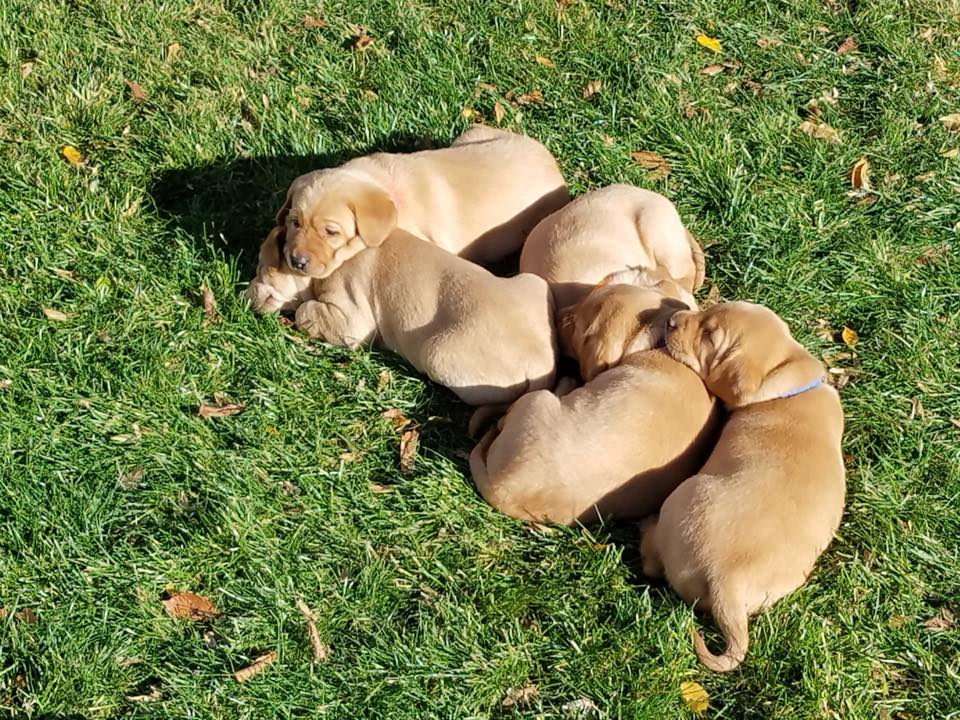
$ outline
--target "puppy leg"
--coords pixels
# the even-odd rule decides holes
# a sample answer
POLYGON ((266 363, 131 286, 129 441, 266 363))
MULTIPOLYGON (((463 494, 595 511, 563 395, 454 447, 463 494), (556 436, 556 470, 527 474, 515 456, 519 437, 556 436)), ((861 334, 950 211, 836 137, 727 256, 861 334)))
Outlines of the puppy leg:
POLYGON ((357 328, 351 326, 350 320, 342 310, 331 303, 315 300, 311 300, 300 305, 296 312, 295 319, 296 327, 312 337, 321 339, 332 344, 355 348, 364 343, 369 333, 363 333, 357 332, 357 328))
POLYGON ((498 404, 489 404, 478 407, 471 416, 468 426, 468 436, 475 437, 484 426, 495 417, 503 415, 509 408, 512 403, 500 403, 498 404))
POLYGON ((658 519, 657 515, 646 517, 640 524, 639 529, 641 536, 640 550, 643 572, 647 577, 660 578, 664 576, 664 568, 657 544, 656 531, 658 519))

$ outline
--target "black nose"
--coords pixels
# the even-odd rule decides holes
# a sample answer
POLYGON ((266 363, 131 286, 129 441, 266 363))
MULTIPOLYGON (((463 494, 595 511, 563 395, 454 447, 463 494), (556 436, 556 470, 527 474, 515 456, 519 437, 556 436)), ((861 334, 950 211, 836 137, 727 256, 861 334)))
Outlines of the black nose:
POLYGON ((288 259, 292 267, 299 270, 303 270, 307 266, 308 262, 308 258, 303 256, 292 256, 288 259))

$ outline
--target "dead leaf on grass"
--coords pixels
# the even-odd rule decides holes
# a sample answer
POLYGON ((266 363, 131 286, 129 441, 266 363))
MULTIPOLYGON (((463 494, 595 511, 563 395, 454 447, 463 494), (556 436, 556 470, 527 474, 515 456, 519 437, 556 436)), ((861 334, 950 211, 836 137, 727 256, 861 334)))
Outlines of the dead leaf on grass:
POLYGON ((940 121, 944 124, 945 128, 950 131, 960 131, 960 113, 953 113, 940 117, 940 121))
POLYGON ((952 148, 944 150, 939 153, 942 158, 952 159, 960 156, 960 148, 952 148))
POLYGON ((211 405, 201 404, 198 409, 198 415, 205 418, 212 417, 222 417, 235 415, 241 412, 245 409, 244 404, 229 404, 211 405))
POLYGON ((842 56, 854 51, 860 46, 855 36, 848 36, 837 49, 835 53, 839 56, 842 56))
POLYGON ((542 105, 544 102, 544 98, 541 91, 538 89, 534 89, 534 90, 519 96, 516 99, 517 104, 522 105, 527 105, 531 104, 542 105))
POLYGON ((870 164, 865 157, 858 160, 851 169, 850 175, 851 185, 855 190, 866 191, 870 190, 869 174, 870 164))
POLYGON ((893 615, 888 618, 888 626, 892 629, 898 629, 904 626, 910 621, 909 617, 902 615, 893 615))
POLYGON ((277 655, 275 651, 271 651, 258 657, 248 666, 240 670, 236 671, 233 675, 237 682, 243 683, 249 680, 264 670, 277 659, 277 655))
POLYGON ((918 182, 925 182, 935 177, 936 173, 933 171, 929 171, 916 175, 913 179, 918 182))
POLYGON ((66 145, 61 148, 60 153, 63 158, 74 168, 79 168, 84 162, 82 155, 78 149, 71 145, 66 145))
POLYGON ((668 161, 656 152, 648 151, 635 151, 630 154, 631 158, 641 166, 651 171, 648 175, 648 179, 654 180, 664 178, 670 174, 671 167, 668 161))
POLYGON ((757 38, 756 45, 762 49, 767 49, 774 46, 781 44, 781 39, 770 37, 757 38))
POLYGON ((581 93, 582 98, 586 100, 592 97, 598 93, 602 86, 602 80, 598 79, 589 82, 582 88, 581 93))
POLYGON ((124 697, 128 702, 135 703, 143 703, 156 702, 162 699, 162 695, 159 689, 155 686, 150 685, 150 693, 135 695, 129 695, 124 697))
POLYGON ((953 418, 949 418, 950 423, 954 425, 955 427, 960 428, 960 419, 953 418))
POLYGON ((400 409, 392 408, 382 412, 381 416, 389 421, 395 430, 399 431, 411 423, 411 421, 400 409))
POLYGON ((554 68, 555 66, 554 62, 548 58, 544 56, 540 55, 536 55, 535 60, 537 64, 550 68, 554 68))
POLYGON ((857 332, 851 328, 845 326, 841 333, 842 340, 847 346, 852 347, 857 344, 859 337, 857 332))
POLYGON ((314 660, 318 662, 325 661, 329 656, 330 648, 322 642, 316 627, 313 613, 302 599, 297 599, 296 604, 297 608, 304 618, 306 625, 314 660))
POLYGON ((318 17, 311 15, 305 15, 302 22, 304 28, 309 29, 321 28, 326 27, 327 23, 326 21, 318 17))
POLYGON ((144 471, 142 467, 137 467, 122 474, 119 480, 119 484, 121 488, 128 490, 136 488, 143 477, 144 471))
POLYGON ((715 53, 719 54, 722 50, 721 44, 718 40, 703 34, 696 35, 696 42, 703 47, 715 53))
POLYGON ((374 38, 368 35, 365 27, 359 25, 359 32, 354 35, 353 46, 354 50, 361 52, 366 51, 374 42, 374 38))
POLYGON ((12 386, 13 380, 9 378, 0 379, 0 390, 5 390, 12 386))
POLYGON ((825 140, 832 143, 839 142, 839 132, 834 128, 825 123, 816 123, 809 120, 804 120, 800 126, 800 130, 813 138, 825 140))
POLYGON ((374 494, 387 494, 393 492, 394 489, 393 486, 380 484, 381 483, 369 483, 368 486, 369 490, 374 494))
POLYGON ((174 60, 180 55, 181 51, 181 45, 176 42, 172 42, 167 46, 165 54, 165 61, 170 62, 174 60))
POLYGON ((29 61, 21 64, 21 78, 24 79, 29 76, 32 72, 35 65, 34 62, 29 61))
POLYGON ((502 707, 526 706, 536 700, 539 695, 539 691, 536 685, 529 683, 519 688, 511 688, 506 691, 505 696, 501 704, 502 707))
POLYGON ((560 708, 565 712, 589 718, 600 717, 600 711, 596 704, 590 698, 582 697, 563 704, 560 708))
POLYGON ((934 265, 945 259, 949 254, 949 244, 943 243, 942 244, 931 246, 926 248, 916 257, 915 262, 916 266, 934 265))
POLYGON ((207 286, 203 286, 201 289, 202 300, 205 317, 204 326, 208 325, 216 321, 217 317, 217 303, 214 294, 207 286))
POLYGON ((339 459, 347 463, 353 462, 359 458, 359 454, 351 452, 344 452, 339 455, 339 459))
POLYGON ((47 307, 42 308, 44 314, 49 320, 56 321, 65 321, 68 319, 68 315, 60 311, 53 308, 47 307))
POLYGON ((505 114, 505 112, 502 106, 499 102, 495 102, 493 109, 495 122, 499 125, 502 124, 505 114))
POLYGON ((400 460, 400 468, 402 473, 407 474, 413 470, 415 464, 419 441, 419 431, 415 428, 403 432, 400 438, 400 448, 399 452, 400 460))
MULTIPOLYGON (((36 624, 37 620, 36 614, 32 608, 25 608, 13 613, 13 618, 14 620, 28 624, 36 624)), ((4 619, 9 614, 9 610, 6 608, 0 607, 0 620, 4 619)))
POLYGON ((920 38, 926 42, 930 42, 932 40, 934 33, 934 27, 929 27, 922 31, 919 35, 920 38))
POLYGON ((687 708, 697 715, 701 715, 708 709, 709 703, 709 696, 706 690, 699 684, 695 682, 681 682, 680 687, 681 697, 687 708))
POLYGON ((833 342, 835 334, 835 330, 831 326, 827 320, 822 318, 817 320, 817 324, 814 330, 814 334, 821 339, 828 342, 833 342))
POLYGON ((700 69, 699 74, 712 77, 717 75, 723 72, 725 68, 722 64, 711 64, 700 69))
POLYGON ((141 85, 139 83, 127 79, 125 82, 129 89, 133 100, 138 103, 145 101, 147 96, 141 85))
POLYGON ((174 591, 169 593, 169 597, 162 600, 165 610, 170 617, 198 621, 204 621, 218 617, 222 614, 211 601, 197 594, 190 592, 178 592, 174 591))

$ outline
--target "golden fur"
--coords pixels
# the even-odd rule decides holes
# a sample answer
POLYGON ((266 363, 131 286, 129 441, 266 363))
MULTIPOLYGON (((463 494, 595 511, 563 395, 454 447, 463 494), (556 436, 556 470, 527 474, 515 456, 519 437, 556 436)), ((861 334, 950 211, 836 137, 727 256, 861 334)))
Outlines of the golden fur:
POLYGON ((520 260, 520 271, 538 274, 549 282, 559 310, 580 301, 585 294, 608 274, 629 268, 641 268, 664 271, 690 292, 702 285, 704 277, 704 261, 700 247, 685 228, 674 205, 663 195, 636 187, 617 184, 584 194, 543 220, 533 229, 524 245, 520 260))
POLYGON ((638 518, 656 510, 671 491, 702 464, 717 425, 718 407, 697 375, 655 347, 661 342, 668 318, 683 304, 677 296, 690 295, 668 280, 653 288, 610 283, 598 288, 570 312, 568 342, 574 355, 590 370, 583 374, 591 381, 561 397, 545 390, 529 393, 513 404, 496 429, 490 429, 470 455, 471 474, 480 493, 495 509, 517 518, 565 524, 619 518, 638 518), (608 338, 617 351, 598 350, 597 336, 608 338), (601 373, 593 371, 601 366, 618 365, 601 373))
POLYGON ((841 450, 843 415, 837 392, 825 384, 810 386, 824 375, 823 365, 791 337, 787 325, 770 310, 747 302, 721 303, 700 312, 681 312, 674 316, 667 334, 667 352, 699 374, 709 389, 723 401, 730 413, 715 448, 700 473, 683 482, 665 501, 657 518, 647 523, 640 546, 646 574, 664 576, 683 599, 713 616, 727 641, 722 655, 711 654, 699 633, 694 634, 697 657, 711 670, 728 671, 738 667, 748 648, 748 618, 802 585, 839 525, 844 505, 845 473, 841 450))

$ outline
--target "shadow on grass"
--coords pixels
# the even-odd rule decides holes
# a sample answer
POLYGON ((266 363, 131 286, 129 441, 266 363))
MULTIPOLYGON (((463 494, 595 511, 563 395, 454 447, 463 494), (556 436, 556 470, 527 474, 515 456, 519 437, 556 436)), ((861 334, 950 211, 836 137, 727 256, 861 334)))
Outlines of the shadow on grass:
POLYGON ((298 176, 314 170, 338 166, 355 157, 377 152, 409 152, 433 147, 427 138, 398 134, 388 136, 364 149, 317 154, 298 155, 292 154, 230 159, 164 171, 149 190, 160 216, 169 223, 182 229, 203 248, 208 237, 223 238, 215 242, 227 255, 238 255, 241 274, 253 276, 259 244, 273 225, 275 214, 282 203, 288 186, 298 176))

